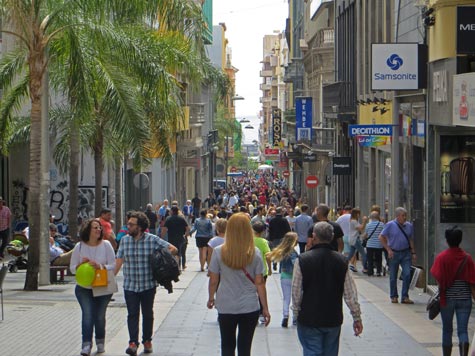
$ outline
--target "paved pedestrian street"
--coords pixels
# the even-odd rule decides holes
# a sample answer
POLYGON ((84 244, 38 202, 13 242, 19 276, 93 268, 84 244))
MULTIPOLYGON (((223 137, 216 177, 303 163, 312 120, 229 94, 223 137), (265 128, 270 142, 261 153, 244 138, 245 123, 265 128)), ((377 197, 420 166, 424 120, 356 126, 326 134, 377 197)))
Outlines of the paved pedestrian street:
MULTIPOLYGON (((67 283, 42 287, 36 292, 23 292, 25 272, 8 273, 4 286, 5 295, 4 302, 5 320, 0 322, 0 356, 22 355, 69 356, 79 355, 81 340, 80 320, 81 316, 79 305, 74 295, 74 277, 67 277, 67 283)), ((410 294, 416 304, 412 305, 390 304, 388 294, 388 277, 368 277, 360 273, 354 273, 362 308, 364 329, 361 337, 354 337, 352 329, 352 319, 346 307, 340 345, 340 355, 384 356, 397 355, 441 355, 441 318, 431 321, 426 318, 425 306, 428 296, 417 289, 410 294)), ((165 289, 159 289, 155 302, 155 312, 154 355, 169 356, 220 355, 220 339, 216 310, 206 309, 208 279, 205 273, 199 271, 198 257, 194 248, 190 248, 188 268, 182 275, 179 283, 175 284, 174 293, 168 295, 165 289)), ((273 274, 267 281, 268 298, 272 319, 269 327, 257 326, 251 354, 261 356, 300 355, 301 351, 295 326, 285 329, 280 326, 282 315, 282 296, 280 286, 279 274, 273 274)), ((125 355, 125 349, 128 343, 128 333, 126 323, 126 310, 123 293, 119 291, 114 297, 107 312, 106 352, 104 356, 125 355)), ((469 325, 472 336, 474 323, 473 317, 469 325)), ((122 277, 118 276, 118 283, 122 285, 122 277)))

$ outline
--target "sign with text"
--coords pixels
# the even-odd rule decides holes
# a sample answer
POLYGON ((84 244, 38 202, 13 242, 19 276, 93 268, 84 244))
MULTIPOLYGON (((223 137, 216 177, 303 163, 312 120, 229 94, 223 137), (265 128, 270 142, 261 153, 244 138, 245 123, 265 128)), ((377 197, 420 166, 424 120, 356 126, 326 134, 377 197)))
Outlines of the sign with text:
POLYGON ((312 97, 297 97, 295 102, 296 114, 296 141, 306 140, 311 141, 312 139, 312 97))
POLYGON ((425 56, 419 56, 421 47, 416 43, 372 43, 372 90, 412 90, 421 88, 423 84, 421 80, 424 76, 421 77, 419 73, 420 64, 425 56))
POLYGON ((387 145, 391 144, 392 140, 392 136, 357 136, 357 141, 359 146, 362 147, 375 147, 380 146, 387 145))
POLYGON ((273 156, 271 155, 278 156, 280 152, 280 150, 279 149, 267 148, 264 149, 264 154, 267 156, 273 156))
POLYGON ((310 175, 306 178, 305 183, 308 188, 315 188, 317 187, 319 182, 317 177, 313 175, 310 175))
POLYGON ((456 32, 457 36, 457 54, 475 54, 475 6, 457 6, 457 28, 456 32))
POLYGON ((360 136, 392 136, 393 129, 392 125, 349 125, 349 137, 360 136))
POLYGON ((332 164, 333 175, 351 175, 352 170, 351 163, 351 157, 333 157, 332 164))
POLYGON ((272 138, 273 146, 278 146, 280 143, 282 138, 281 135, 282 129, 281 113, 281 109, 276 108, 278 109, 273 109, 272 114, 272 120, 273 120, 272 124, 272 128, 273 136, 272 138))

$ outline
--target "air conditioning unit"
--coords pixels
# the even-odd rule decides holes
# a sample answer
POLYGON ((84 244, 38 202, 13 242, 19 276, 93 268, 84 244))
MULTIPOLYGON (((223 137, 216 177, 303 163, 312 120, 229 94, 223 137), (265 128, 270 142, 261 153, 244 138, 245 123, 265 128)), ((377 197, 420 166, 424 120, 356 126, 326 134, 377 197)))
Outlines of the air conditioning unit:
POLYGON ((300 39, 299 42, 300 48, 303 52, 304 51, 308 50, 308 45, 305 39, 300 39))

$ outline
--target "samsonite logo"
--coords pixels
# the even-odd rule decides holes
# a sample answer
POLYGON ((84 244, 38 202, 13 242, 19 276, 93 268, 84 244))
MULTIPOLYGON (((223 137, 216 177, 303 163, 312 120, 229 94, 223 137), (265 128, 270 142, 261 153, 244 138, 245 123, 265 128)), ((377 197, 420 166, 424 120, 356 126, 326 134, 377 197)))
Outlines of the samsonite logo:
POLYGON ((397 54, 391 54, 389 58, 387 59, 386 63, 389 68, 393 70, 398 70, 403 64, 404 63, 402 58, 397 54))

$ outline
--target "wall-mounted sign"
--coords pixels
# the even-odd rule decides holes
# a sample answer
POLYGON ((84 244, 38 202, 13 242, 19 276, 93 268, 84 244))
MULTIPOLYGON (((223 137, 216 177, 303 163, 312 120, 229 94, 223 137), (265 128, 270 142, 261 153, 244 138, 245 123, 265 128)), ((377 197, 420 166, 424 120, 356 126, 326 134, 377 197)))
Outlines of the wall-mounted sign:
POLYGON ((295 102, 296 112, 296 141, 306 140, 311 141, 312 139, 312 97, 297 97, 295 102))
POLYGON ((393 129, 392 125, 349 125, 349 137, 360 136, 392 136, 393 129))
POLYGON ((359 146, 364 147, 374 147, 386 145, 391 144, 392 138, 391 136, 357 136, 357 141, 359 146))
POLYGON ((475 6, 458 6, 457 9, 457 54, 475 54, 475 6))
POLYGON ((448 83, 448 79, 447 70, 443 70, 439 71, 434 71, 433 74, 433 81, 432 79, 433 85, 433 102, 447 102, 448 100, 448 89, 447 91, 448 83))
POLYGON ((352 168, 351 165, 351 157, 333 157, 332 164, 333 175, 351 175, 352 168))
POLYGON ((280 152, 279 149, 270 148, 266 148, 264 149, 264 153, 266 156, 270 156, 273 155, 278 156, 280 152))
POLYGON ((414 43, 374 43, 372 46, 372 90, 412 90, 421 88, 425 86, 426 73, 425 69, 427 52, 427 47, 414 43))
POLYGON ((453 75, 453 125, 475 127, 475 73, 465 73, 467 74, 453 75))
POLYGON ((273 121, 272 126, 272 130, 273 134, 272 141, 274 146, 278 146, 280 143, 282 138, 281 136, 282 128, 281 130, 282 125, 281 118, 281 109, 273 109, 272 114, 272 119, 273 121))

